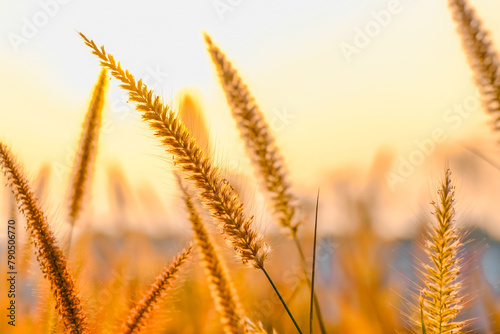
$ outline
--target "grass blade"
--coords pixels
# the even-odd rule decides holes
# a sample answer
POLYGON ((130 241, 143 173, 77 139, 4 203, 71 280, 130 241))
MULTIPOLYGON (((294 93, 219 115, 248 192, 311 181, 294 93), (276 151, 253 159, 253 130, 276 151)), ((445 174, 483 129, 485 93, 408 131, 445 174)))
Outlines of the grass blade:
POLYGON ((309 322, 310 330, 310 334, 314 333, 313 332, 313 310, 315 291, 314 293, 315 275, 316 256, 317 236, 318 215, 319 201, 319 189, 318 189, 316 205, 315 218, 314 238, 313 247, 313 257, 312 272, 311 285, 310 308, 310 324, 309 322))
POLYGON ((426 334, 426 328, 424 318, 424 299, 421 293, 420 300, 420 307, 421 319, 422 333, 425 334, 426 334))

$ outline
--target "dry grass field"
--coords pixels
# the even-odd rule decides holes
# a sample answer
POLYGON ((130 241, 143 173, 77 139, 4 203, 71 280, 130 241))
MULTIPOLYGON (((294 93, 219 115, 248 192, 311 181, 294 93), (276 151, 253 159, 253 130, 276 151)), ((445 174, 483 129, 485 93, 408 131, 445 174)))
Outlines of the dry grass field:
MULTIPOLYGON (((363 174, 352 168, 337 169, 311 192, 294 184, 275 122, 257 101, 234 59, 208 30, 201 37, 213 67, 213 76, 227 100, 227 118, 231 114, 253 174, 245 177, 217 152, 210 120, 197 93, 186 89, 175 102, 144 79, 129 71, 123 56, 100 44, 99 37, 79 31, 73 38, 82 44, 82 57, 91 55, 101 68, 90 91, 86 113, 78 116, 82 128, 65 179, 54 181, 54 169, 47 166, 35 170, 23 162, 16 150, 16 142, 0 134, 0 163, 2 175, 0 261, 0 333, 327 333, 360 334, 413 333, 500 333, 500 217, 495 215, 500 185, 500 165, 495 163, 499 145, 493 143, 500 130, 500 61, 485 22, 467 0, 448 0, 450 19, 456 26, 455 38, 467 59, 483 112, 489 117, 492 130, 473 142, 445 143, 438 128, 429 138, 418 142, 418 149, 403 159, 381 148, 363 174), (121 89, 136 112, 132 121, 148 127, 164 175, 141 175, 152 185, 133 186, 120 166, 97 164, 110 105, 108 100, 111 87, 121 89), (420 172, 428 192, 422 195, 407 185, 407 197, 394 192, 394 187, 405 183, 424 160, 428 160, 420 172), (96 215, 92 208, 96 198, 103 198, 104 215, 96 215), (56 182, 66 190, 64 197, 53 197, 51 188, 56 182), (484 222, 474 216, 476 211, 484 212, 484 222), (165 207, 164 195, 174 199, 165 207), (399 214, 416 207, 421 211, 399 214), (97 189, 106 195, 93 197, 97 189)), ((389 3, 387 13, 398 8, 389 3)), ((354 52, 344 46, 343 52, 354 52)))

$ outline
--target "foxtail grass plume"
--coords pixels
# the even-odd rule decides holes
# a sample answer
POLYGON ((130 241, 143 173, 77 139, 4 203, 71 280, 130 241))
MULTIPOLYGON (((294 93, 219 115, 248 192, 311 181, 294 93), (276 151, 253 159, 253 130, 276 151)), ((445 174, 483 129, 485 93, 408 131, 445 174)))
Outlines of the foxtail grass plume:
POLYGON ((295 210, 294 201, 284 163, 269 127, 248 89, 232 65, 218 47, 214 45, 210 37, 205 33, 205 39, 214 64, 215 64, 223 88, 240 132, 241 136, 245 143, 246 148, 260 177, 263 181, 263 185, 270 196, 274 211, 281 226, 289 230, 291 235, 296 236, 298 225, 294 220, 295 210))
POLYGON ((480 90, 485 108, 494 118, 494 129, 500 132, 500 77, 499 60, 498 55, 487 32, 484 28, 474 9, 470 6, 466 0, 449 0, 449 4, 453 17, 457 24, 463 47, 467 56, 470 65, 474 72, 476 84, 480 90))
POLYGON ((72 181, 70 187, 70 197, 69 214, 71 226, 75 223, 82 210, 82 204, 86 188, 92 178, 93 166, 97 153, 99 134, 101 128, 102 112, 104 102, 104 98, 108 81, 107 70, 103 68, 100 73, 99 77, 94 89, 91 101, 84 123, 78 150, 74 161, 72 181))
POLYGON ((222 261, 221 261, 198 212, 195 206, 187 188, 183 185, 179 176, 177 176, 178 183, 183 195, 185 204, 188 211, 192 229, 200 251, 201 259, 206 274, 212 297, 215 303, 216 308, 219 313, 225 334, 232 334, 243 333, 244 325, 244 314, 234 287, 222 261))
POLYGON ((0 142, 0 163, 4 170, 17 202, 19 210, 25 216, 27 223, 27 228, 30 234, 30 239, 36 249, 37 255, 37 259, 44 277, 50 281, 51 289, 55 298, 57 310, 63 321, 68 333, 76 334, 87 333, 88 331, 87 319, 83 312, 80 299, 76 290, 74 280, 68 269, 66 260, 61 250, 57 244, 56 240, 29 184, 22 170, 16 162, 6 145, 0 142))
POLYGON ((451 181, 451 170, 446 170, 444 179, 438 191, 439 199, 437 203, 432 202, 435 210, 434 214, 436 221, 432 226, 425 244, 427 254, 431 261, 430 265, 425 264, 424 282, 425 286, 421 291, 420 305, 421 313, 418 321, 428 334, 460 334, 465 322, 454 321, 463 307, 463 301, 460 295, 461 289, 461 283, 459 279, 460 269, 460 260, 458 253, 462 243, 462 238, 454 221, 455 210, 454 205, 454 187, 451 181))
POLYGON ((113 56, 106 53, 104 47, 98 48, 95 43, 80 33, 86 44, 91 48, 93 53, 100 58, 102 66, 109 69, 112 75, 122 83, 121 87, 128 91, 130 100, 136 103, 136 109, 143 113, 142 118, 148 123, 169 153, 174 156, 174 162, 185 174, 188 179, 192 180, 200 191, 202 200, 211 210, 213 216, 220 225, 228 243, 236 250, 242 262, 256 268, 263 269, 265 260, 269 252, 269 247, 263 240, 263 236, 255 230, 253 217, 249 218, 245 213, 243 206, 238 196, 227 181, 221 177, 219 170, 212 161, 198 145, 195 138, 191 136, 184 125, 176 116, 170 108, 166 105, 140 80, 136 82, 132 74, 121 68, 120 64, 115 62, 113 56))
POLYGON ((128 334, 139 333, 145 325, 151 313, 157 305, 164 297, 166 290, 171 287, 174 280, 178 277, 178 273, 183 264, 186 262, 193 247, 190 245, 180 253, 176 257, 169 265, 165 267, 161 274, 157 277, 149 289, 137 303, 133 307, 126 321, 122 327, 121 333, 128 334))

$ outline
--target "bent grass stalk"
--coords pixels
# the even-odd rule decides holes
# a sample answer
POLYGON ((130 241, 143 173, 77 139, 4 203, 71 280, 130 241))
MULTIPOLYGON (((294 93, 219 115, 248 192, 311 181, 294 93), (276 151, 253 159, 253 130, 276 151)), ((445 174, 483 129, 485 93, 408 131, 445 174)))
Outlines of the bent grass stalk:
POLYGON ((167 265, 159 276, 155 279, 150 288, 137 303, 133 307, 126 321, 122 327, 121 333, 126 334, 139 333, 144 326, 146 320, 159 302, 164 298, 165 292, 171 285, 173 281, 177 278, 179 270, 186 261, 192 249, 191 245, 185 249, 173 260, 171 264, 167 265))
POLYGON ((424 264, 425 271, 424 276, 425 287, 421 290, 420 304, 422 329, 432 334, 457 334, 461 332, 465 322, 458 322, 454 320, 463 307, 463 302, 460 296, 461 284, 459 277, 461 267, 458 252, 462 244, 462 239, 454 222, 454 187, 451 181, 451 173, 448 169, 438 192, 440 201, 433 203, 435 210, 434 215, 437 222, 433 224, 425 245, 427 254, 431 261, 431 265, 424 264))
POLYGON ((116 79, 122 82, 121 87, 128 91, 130 100, 136 103, 136 109, 142 113, 143 120, 148 123, 169 153, 173 154, 175 163, 197 187, 201 191, 200 195, 205 205, 211 209, 212 214, 221 227, 229 245, 235 249, 243 263, 263 271, 282 303, 298 331, 302 333, 291 313, 264 267, 265 260, 270 250, 269 246, 264 242, 263 237, 253 226, 253 217, 247 218, 243 206, 238 196, 227 181, 221 177, 219 170, 210 159, 196 143, 196 139, 191 136, 184 125, 167 105, 163 104, 160 99, 140 79, 137 83, 131 73, 121 68, 120 64, 116 63, 112 55, 106 53, 104 47, 98 48, 95 43, 84 35, 80 33, 86 44, 100 60, 103 67, 108 68, 116 79))
POLYGON ((204 202, 211 210, 216 220, 220 222, 231 246, 235 247, 242 262, 258 268, 262 267, 269 251, 269 247, 265 243, 262 236, 253 227, 253 219, 247 218, 243 209, 243 205, 228 183, 221 177, 218 169, 197 144, 195 139, 191 136, 182 122, 178 119, 169 106, 163 104, 158 96, 154 95, 140 79, 137 83, 134 77, 127 71, 122 69, 120 65, 116 63, 112 55, 106 54, 103 46, 100 50, 94 43, 81 34, 86 43, 101 60, 101 65, 110 69, 113 76, 122 82, 121 87, 128 91, 130 100, 136 102, 136 108, 143 113, 142 117, 151 127, 169 152, 174 155, 175 163, 187 174, 189 179, 195 182, 197 188, 201 190, 201 195, 204 202))
POLYGON ((36 249, 38 262, 44 277, 50 281, 51 288, 56 302, 56 308, 63 321, 68 332, 74 334, 88 333, 88 326, 86 317, 82 309, 80 298, 76 290, 74 280, 67 267, 67 263, 62 251, 57 244, 56 240, 28 182, 24 175, 22 169, 18 166, 6 145, 0 142, 0 163, 4 170, 17 202, 19 210, 25 216, 27 224, 27 228, 30 234, 30 239, 36 249))
MULTIPOLYGON (((233 116, 236 122, 247 151, 257 172, 263 181, 262 185, 270 196, 274 212, 281 226, 287 230, 292 238, 298 250, 307 284, 311 289, 311 283, 307 271, 307 264, 303 250, 297 236, 298 223, 293 223, 296 209, 293 203, 294 199, 288 180, 284 162, 278 148, 275 144, 275 140, 263 115, 247 87, 224 54, 212 41, 209 35, 205 33, 204 35, 212 60, 215 65, 224 91, 233 116)), ((321 331, 325 334, 326 330, 316 294, 314 300, 321 331)))

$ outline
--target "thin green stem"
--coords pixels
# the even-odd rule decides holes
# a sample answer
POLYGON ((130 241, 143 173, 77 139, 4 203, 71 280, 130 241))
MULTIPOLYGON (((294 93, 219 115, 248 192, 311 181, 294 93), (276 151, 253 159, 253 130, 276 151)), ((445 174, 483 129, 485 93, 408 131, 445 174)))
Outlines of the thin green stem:
POLYGON ((298 331, 298 333, 303 334, 303 333, 297 323, 289 309, 278 290, 273 281, 265 269, 266 268, 261 267, 260 269, 263 271, 274 290, 275 291, 284 307, 295 326, 298 331))
POLYGON ((421 307, 420 305, 421 317, 422 333, 422 334, 426 334, 427 333, 424 318, 424 312, 423 308, 424 306, 424 302, 421 296, 421 303, 420 301, 421 307))
MULTIPOLYGON (((306 259, 301 245, 296 235, 294 235, 293 239, 297 249, 298 250, 302 265, 302 268, 304 272, 306 282, 307 282, 309 288, 311 288, 311 282, 307 273, 307 268, 306 270, 307 264, 306 259)), ((327 334, 319 304, 319 302, 315 293, 314 295, 314 304, 316 311, 317 316, 319 325, 320 325, 320 329, 322 334, 327 334)))
POLYGON ((315 279, 315 272, 316 256, 317 234, 318 219, 319 197, 319 188, 318 190, 316 206, 315 219, 314 239, 313 246, 313 257, 312 270, 311 287, 310 310, 310 334, 314 333, 313 332, 313 309, 315 293, 314 289, 315 279))

